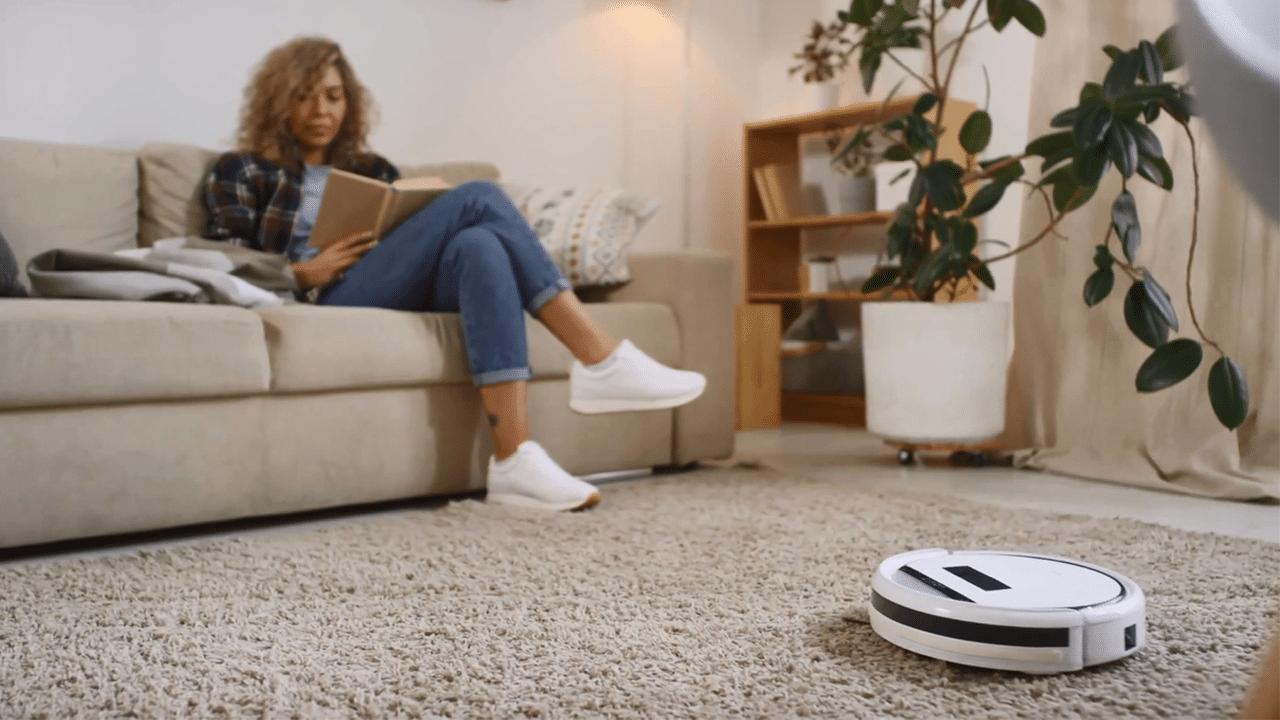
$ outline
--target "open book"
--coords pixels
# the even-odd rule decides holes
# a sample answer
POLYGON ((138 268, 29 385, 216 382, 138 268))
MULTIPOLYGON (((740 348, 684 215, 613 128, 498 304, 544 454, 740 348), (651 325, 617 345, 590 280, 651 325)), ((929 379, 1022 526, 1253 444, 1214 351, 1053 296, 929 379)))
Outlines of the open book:
POLYGON ((439 177, 404 178, 389 184, 382 181, 333 168, 329 174, 309 242, 313 246, 322 249, 338 240, 356 233, 371 231, 375 239, 381 239, 391 230, 428 203, 453 186, 439 177))

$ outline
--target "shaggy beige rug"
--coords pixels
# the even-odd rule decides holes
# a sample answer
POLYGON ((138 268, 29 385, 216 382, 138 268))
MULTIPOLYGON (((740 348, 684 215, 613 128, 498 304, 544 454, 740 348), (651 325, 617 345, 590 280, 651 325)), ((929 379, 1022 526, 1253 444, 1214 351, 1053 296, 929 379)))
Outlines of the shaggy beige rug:
POLYGON ((0 566, 0 716, 4 718, 125 717, 780 718, 1228 718, 1236 711, 1277 611, 1280 546, 1181 531, 1135 522, 1006 510, 939 497, 874 495, 844 483, 789 476, 770 470, 721 470, 604 487, 601 507, 581 514, 546 514, 486 505, 474 500, 346 519, 320 527, 299 527, 109 556, 41 560, 0 566), (1035 550, 1101 564, 1134 578, 1148 594, 1149 647, 1129 660, 1072 674, 1035 677, 966 668, 912 654, 882 641, 865 622, 870 575, 882 557, 931 546, 1035 550))

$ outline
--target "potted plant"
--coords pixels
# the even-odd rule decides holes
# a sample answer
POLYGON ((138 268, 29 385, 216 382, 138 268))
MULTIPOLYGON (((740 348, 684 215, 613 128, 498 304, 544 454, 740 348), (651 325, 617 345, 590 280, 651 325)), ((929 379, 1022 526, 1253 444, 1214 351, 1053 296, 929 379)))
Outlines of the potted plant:
MULTIPOLYGON (((1136 263, 1135 255, 1143 236, 1130 184, 1145 180, 1169 192, 1175 181, 1151 122, 1175 122, 1188 133, 1193 104, 1185 86, 1168 80, 1164 74, 1180 66, 1171 28, 1153 42, 1144 40, 1127 50, 1111 46, 1102 49, 1113 59, 1103 79, 1083 85, 1077 106, 1060 111, 1049 124, 1056 130, 1031 141, 1021 155, 979 159, 994 132, 987 110, 974 110, 958 128, 939 127, 957 60, 972 32, 988 24, 999 33, 1015 22, 1039 37, 1046 31, 1044 16, 1032 0, 854 0, 823 33, 828 53, 815 44, 796 56, 811 66, 805 76, 825 76, 848 67, 855 52, 863 89, 869 93, 884 60, 900 65, 924 87, 911 111, 875 127, 861 127, 841 152, 855 148, 878 130, 894 140, 882 153, 886 160, 913 162, 917 168, 906 202, 896 209, 886 231, 884 253, 894 264, 878 269, 863 285, 862 291, 924 302, 867 302, 862 304, 868 429, 887 438, 907 442, 968 442, 993 438, 1003 432, 1009 308, 998 302, 946 303, 968 288, 996 287, 988 265, 1028 250, 1052 234, 1065 215, 1090 201, 1102 179, 1113 169, 1122 176, 1122 189, 1111 205, 1111 222, 1099 242, 1088 245, 1097 269, 1084 283, 1083 302, 1090 308, 1103 302, 1115 287, 1118 273, 1129 285, 1120 304, 1128 329, 1153 351, 1137 371, 1135 385, 1140 392, 1153 392, 1184 381, 1201 365, 1206 344, 1220 356, 1209 371, 1208 392, 1216 417, 1230 430, 1241 425, 1248 411, 1248 390, 1241 370, 1201 329, 1192 304, 1191 321, 1200 339, 1168 337, 1181 326, 1168 295, 1149 271, 1136 263), (1013 184, 1042 196, 1050 212, 1046 226, 1016 247, 992 257, 981 257, 978 219, 996 206, 1013 184), (938 138, 954 131, 967 157, 963 164, 938 157, 938 138), (944 17, 953 12, 967 13, 964 30, 944 43, 937 32, 944 17), (898 57, 905 50, 923 50, 928 70, 917 74, 898 57), (1040 157, 1038 181, 1027 179, 1025 162, 1040 157)), ((1196 176, 1191 200, 1198 218, 1199 188, 1196 176)), ((1196 230, 1193 222, 1189 263, 1194 260, 1196 230)))

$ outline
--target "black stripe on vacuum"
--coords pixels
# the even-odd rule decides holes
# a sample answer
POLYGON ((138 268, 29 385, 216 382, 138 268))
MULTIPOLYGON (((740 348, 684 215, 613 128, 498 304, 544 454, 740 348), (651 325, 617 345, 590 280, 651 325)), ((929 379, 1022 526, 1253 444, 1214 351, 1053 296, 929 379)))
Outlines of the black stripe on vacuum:
POLYGON ((951 566, 943 569, 985 591, 994 591, 1012 589, 1008 585, 970 566, 951 566))
POLYGON ((884 616, 903 625, 928 633, 960 640, 1014 647, 1069 647, 1070 628, 1031 628, 986 624, 935 616, 902 606, 885 598, 874 590, 872 596, 872 606, 884 616))
POLYGON ((966 602, 974 602, 971 599, 940 582, 909 566, 905 565, 900 568, 901 571, 940 592, 950 599, 966 602))

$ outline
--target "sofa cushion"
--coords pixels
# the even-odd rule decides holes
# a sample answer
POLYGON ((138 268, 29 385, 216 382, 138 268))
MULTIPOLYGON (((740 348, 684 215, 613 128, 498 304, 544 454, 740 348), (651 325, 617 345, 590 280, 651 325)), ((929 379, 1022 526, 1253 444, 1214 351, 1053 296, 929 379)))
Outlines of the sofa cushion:
POLYGON ((139 150, 140 186, 140 211, 139 242, 140 246, 149 246, 159 239, 187 236, 204 236, 206 217, 202 197, 205 176, 220 152, 181 143, 151 143, 139 150))
POLYGON ((441 178, 454 185, 476 180, 483 180, 497 183, 500 177, 497 166, 484 162, 449 162, 436 164, 402 165, 396 166, 402 177, 407 178, 432 176, 441 178))
POLYGON ((50 249, 65 248, 108 252, 136 246, 138 226, 138 171, 136 154, 127 151, 83 146, 0 139, 0 231, 9 242, 19 268, 24 268, 31 257, 50 249))
MULTIPOLYGON (((459 315, 452 313, 417 313, 357 307, 331 307, 300 304, 257 310, 264 322, 273 373, 272 390, 295 392, 393 387, 439 383, 471 383, 459 315)), ((607 329, 620 338, 626 337, 659 361, 676 366, 681 360, 675 316, 666 305, 643 303, 588 304, 588 311, 607 329)), ((525 315, 530 361, 535 380, 566 377, 572 357, 542 324, 525 315)))
POLYGON ((0 408, 5 409, 254 394, 268 390, 270 373, 261 320, 253 311, 227 306, 185 304, 37 299, 0 299, 0 408))
MULTIPOLYGON (((148 246, 160 239, 183 236, 204 236, 207 217, 203 202, 203 187, 206 173, 222 152, 181 143, 151 143, 139 150, 141 220, 139 228, 139 245, 148 246)), ((405 177, 436 175, 456 184, 470 180, 497 180, 499 175, 496 167, 488 163, 472 162, 456 162, 430 165, 403 166, 399 169, 405 177)))

